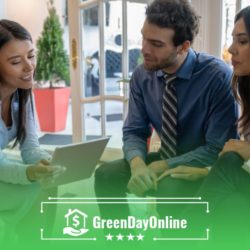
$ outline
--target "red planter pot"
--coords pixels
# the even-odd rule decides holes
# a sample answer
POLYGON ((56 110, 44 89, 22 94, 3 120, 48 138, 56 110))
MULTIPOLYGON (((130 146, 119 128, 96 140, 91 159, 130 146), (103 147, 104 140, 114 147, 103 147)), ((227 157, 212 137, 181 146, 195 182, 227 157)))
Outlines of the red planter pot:
POLYGON ((70 90, 69 86, 64 88, 58 88, 34 89, 33 91, 34 93, 35 105, 41 130, 47 132, 57 132, 65 129, 67 116, 68 108, 70 94, 70 90))

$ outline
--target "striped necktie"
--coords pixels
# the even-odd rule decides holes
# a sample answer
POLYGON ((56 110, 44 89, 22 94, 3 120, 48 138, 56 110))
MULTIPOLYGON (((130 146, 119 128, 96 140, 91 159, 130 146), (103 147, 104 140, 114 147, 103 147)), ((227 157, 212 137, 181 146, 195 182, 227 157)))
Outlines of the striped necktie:
POLYGON ((176 89, 174 83, 174 81, 176 77, 175 75, 166 75, 164 76, 166 84, 163 96, 162 113, 162 124, 161 143, 161 147, 160 152, 162 160, 163 159, 167 159, 172 157, 176 155, 177 133, 177 106, 176 89))

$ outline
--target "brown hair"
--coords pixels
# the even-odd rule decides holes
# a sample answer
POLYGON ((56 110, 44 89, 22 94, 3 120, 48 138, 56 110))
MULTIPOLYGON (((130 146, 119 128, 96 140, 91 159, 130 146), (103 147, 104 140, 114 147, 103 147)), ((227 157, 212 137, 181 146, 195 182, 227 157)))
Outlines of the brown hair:
MULTIPOLYGON (((30 34, 24 27, 17 23, 13 21, 7 20, 0 20, 0 49, 6 44, 12 40, 14 39, 23 40, 28 40, 32 42, 32 39, 30 34)), ((32 107, 32 112, 33 110, 32 97, 31 93, 31 89, 25 90, 21 89, 17 89, 18 98, 19 102, 19 109, 18 118, 17 133, 16 140, 13 147, 15 147, 18 142, 22 143, 25 138, 26 134, 26 104, 28 99, 30 98, 32 107)))
MULTIPOLYGON (((248 76, 233 76, 232 83, 233 92, 236 99, 240 104, 242 110, 241 115, 239 119, 239 129, 241 133, 243 133, 249 128, 250 124, 250 75, 246 75, 248 76)), ((250 36, 250 6, 248 6, 237 13, 234 22, 235 24, 239 19, 243 18, 247 31, 249 38, 250 36)))
POLYGON ((146 19, 149 23, 154 24, 160 27, 173 29, 175 32, 173 40, 175 46, 181 45, 184 41, 188 40, 192 43, 199 30, 199 24, 200 18, 192 7, 188 0, 156 0, 147 6, 146 13, 146 19))

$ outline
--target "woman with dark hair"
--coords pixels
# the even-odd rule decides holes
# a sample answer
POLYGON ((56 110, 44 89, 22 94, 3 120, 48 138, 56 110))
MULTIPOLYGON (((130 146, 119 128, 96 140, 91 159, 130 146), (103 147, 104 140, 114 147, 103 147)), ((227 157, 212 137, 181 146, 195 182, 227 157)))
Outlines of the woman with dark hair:
POLYGON ((47 180, 53 177, 59 169, 49 164, 51 157, 48 153, 40 149, 37 136, 35 130, 35 122, 31 92, 32 86, 34 82, 34 72, 36 63, 35 56, 35 52, 31 36, 27 30, 19 24, 15 22, 7 20, 0 20, 0 118, 0 212, 0 222, 5 224, 5 234, 8 228, 13 229, 15 225, 28 211, 38 194, 40 189, 37 182, 47 180), (14 147, 19 143, 23 162, 16 161, 9 158, 2 151, 8 144, 11 140, 15 140, 14 147))
POLYGON ((244 137, 244 140, 229 140, 224 146, 219 158, 206 179, 200 191, 201 195, 211 201, 211 205, 215 207, 217 203, 220 203, 232 193, 239 193, 250 201, 250 122, 250 5, 240 11, 236 16, 232 35, 233 37, 233 42, 229 49, 232 56, 232 63, 234 72, 234 76, 232 82, 232 86, 235 97, 240 104, 241 110, 241 115, 238 122, 239 133, 244 137))
POLYGON ((225 143, 224 147, 220 154, 218 159, 212 168, 209 174, 205 179, 199 191, 195 196, 200 197, 204 200, 209 202, 210 214, 209 218, 204 217, 200 218, 196 209, 190 207, 182 214, 188 217, 197 220, 192 228, 193 231, 201 229, 201 224, 211 227, 212 238, 224 245, 231 247, 235 244, 237 248, 245 246, 249 247, 250 219, 249 215, 250 207, 250 5, 240 11, 236 16, 232 35, 233 41, 229 49, 232 56, 232 62, 234 73, 232 81, 232 87, 235 97, 240 104, 241 114, 238 123, 239 132, 245 140, 236 140, 232 139, 225 143))

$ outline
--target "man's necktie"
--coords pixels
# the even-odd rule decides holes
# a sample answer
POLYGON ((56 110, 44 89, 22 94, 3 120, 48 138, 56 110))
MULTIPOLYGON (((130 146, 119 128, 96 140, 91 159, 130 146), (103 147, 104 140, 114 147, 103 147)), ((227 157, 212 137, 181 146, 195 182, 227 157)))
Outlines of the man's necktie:
POLYGON ((176 89, 174 83, 174 81, 176 77, 175 75, 171 75, 171 76, 166 75, 164 76, 166 84, 163 96, 162 115, 162 123, 161 144, 161 148, 160 150, 161 158, 164 159, 170 158, 176 155, 177 133, 177 106, 176 89))

